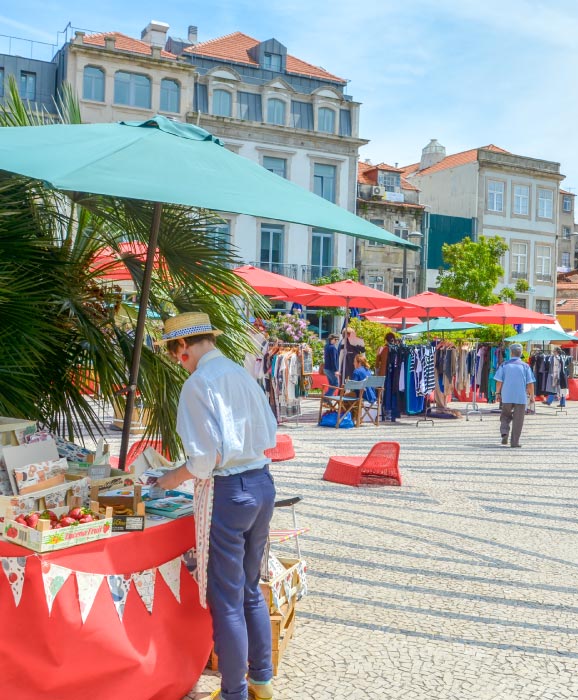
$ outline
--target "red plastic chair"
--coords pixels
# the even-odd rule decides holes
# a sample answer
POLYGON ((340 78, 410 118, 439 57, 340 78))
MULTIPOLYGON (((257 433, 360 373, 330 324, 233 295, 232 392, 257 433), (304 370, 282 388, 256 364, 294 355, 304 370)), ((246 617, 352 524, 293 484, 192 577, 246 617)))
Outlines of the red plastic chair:
POLYGON ((295 457, 295 453, 291 436, 284 434, 278 434, 276 437, 276 444, 274 448, 271 448, 264 451, 265 456, 269 458, 274 462, 282 461, 291 459, 295 457))
MULTIPOLYGON (((169 457, 168 453, 165 449, 163 452, 163 445, 161 440, 140 440, 136 442, 129 448, 126 459, 126 468, 128 469, 133 462, 149 447, 153 448, 168 459, 169 457)), ((118 468, 119 461, 119 457, 110 457, 111 466, 118 468)))
POLYGON ((402 485, 401 476, 398 465, 400 446, 398 442, 377 442, 366 456, 335 456, 330 458, 323 476, 324 480, 353 486, 368 485, 402 485))

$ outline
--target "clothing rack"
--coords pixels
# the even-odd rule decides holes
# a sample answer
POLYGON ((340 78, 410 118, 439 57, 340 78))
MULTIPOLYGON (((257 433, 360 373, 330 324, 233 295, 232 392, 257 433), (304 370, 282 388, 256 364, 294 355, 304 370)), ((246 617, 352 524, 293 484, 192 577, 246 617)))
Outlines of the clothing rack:
POLYGON ((429 400, 429 394, 424 395, 424 408, 423 417, 418 419, 416 422, 416 427, 418 427, 424 423, 431 422, 434 427, 436 422, 432 418, 427 416, 428 411, 428 407, 431 408, 431 403, 429 400))
MULTIPOLYGON (((301 405, 301 395, 297 394, 290 404, 282 402, 277 392, 275 390, 276 406, 276 415, 278 424, 287 423, 293 421, 299 426, 299 419, 302 414, 301 405)), ((306 348, 311 352, 310 346, 306 343, 278 341, 270 341, 269 344, 270 349, 274 348, 285 349, 295 348, 302 351, 300 361, 301 366, 299 374, 300 380, 300 389, 304 389, 304 375, 303 355, 306 348)))
POLYGON ((477 397, 478 391, 476 383, 476 360, 479 344, 478 339, 472 339, 474 342, 474 360, 470 372, 470 385, 473 386, 473 397, 472 402, 466 404, 465 413, 466 421, 469 421, 469 415, 473 415, 475 414, 479 415, 479 419, 481 422, 483 418, 482 411, 477 401, 477 397))

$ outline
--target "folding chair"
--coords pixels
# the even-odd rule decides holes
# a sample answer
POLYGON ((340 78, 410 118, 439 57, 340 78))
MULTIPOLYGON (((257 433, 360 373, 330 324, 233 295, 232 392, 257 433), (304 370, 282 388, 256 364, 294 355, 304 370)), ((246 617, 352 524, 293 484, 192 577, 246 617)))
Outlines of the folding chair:
POLYGON ((366 381, 365 388, 374 388, 376 397, 373 403, 364 399, 361 408, 361 423, 367 418, 378 427, 379 423, 384 389, 385 376, 374 376, 367 377, 366 381))
POLYGON ((289 498, 275 501, 274 508, 281 508, 290 507, 292 516, 293 528, 275 529, 271 527, 264 552, 263 559, 261 565, 261 578, 265 581, 269 580, 268 569, 268 561, 271 544, 277 545, 294 539, 297 557, 301 560, 301 553, 299 540, 299 536, 308 532, 309 527, 298 527, 295 505, 303 500, 301 496, 297 496, 289 498))
MULTIPOLYGON (((336 393, 332 396, 321 395, 318 420, 320 424, 324 408, 330 412, 337 412, 337 418, 335 427, 339 428, 341 422, 346 413, 352 409, 356 409, 356 428, 360 425, 363 400, 363 390, 366 385, 367 379, 361 381, 347 380, 343 386, 336 389, 336 393), (347 396, 347 394, 358 390, 360 396, 347 396)), ((322 391, 330 386, 328 385, 323 385, 322 391)))

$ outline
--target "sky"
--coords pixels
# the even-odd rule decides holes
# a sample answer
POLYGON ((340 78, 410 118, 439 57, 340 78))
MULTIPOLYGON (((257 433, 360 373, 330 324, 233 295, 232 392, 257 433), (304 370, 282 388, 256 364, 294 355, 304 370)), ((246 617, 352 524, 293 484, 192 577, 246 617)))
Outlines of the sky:
MULTIPOLYGON (((149 0, 100 0, 96 3, 79 0, 2 0, 0 7, 0 34, 61 45, 65 26, 92 31, 119 31, 136 38, 151 19, 169 23, 171 37, 186 37, 188 25, 198 26, 199 42, 240 31, 262 41, 274 37, 287 47, 289 53, 348 80, 346 92, 361 103, 360 137, 371 141, 359 151, 361 159, 404 165, 416 162, 431 138, 437 138, 449 154, 493 143, 515 154, 560 162, 564 189, 578 193, 578 141, 576 130, 578 107, 578 0, 366 0, 354 3, 349 0, 334 0, 330 3, 313 3, 309 0, 285 0, 278 4, 256 0, 208 0, 203 3, 169 1, 161 6, 149 0)), ((7 39, 0 35, 0 52, 6 51, 7 39)), ((11 42, 11 46, 28 50, 28 45, 11 42)))

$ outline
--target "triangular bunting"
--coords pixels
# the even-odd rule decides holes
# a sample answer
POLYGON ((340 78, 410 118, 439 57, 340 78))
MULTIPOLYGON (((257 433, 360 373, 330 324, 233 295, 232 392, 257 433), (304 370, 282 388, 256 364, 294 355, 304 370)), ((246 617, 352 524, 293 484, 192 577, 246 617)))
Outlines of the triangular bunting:
POLYGON ((156 574, 156 569, 149 569, 141 572, 136 572, 131 575, 136 589, 140 596, 148 612, 152 613, 154 599, 154 595, 156 574))
POLYGON ((46 600, 50 616, 53 603, 58 593, 72 572, 72 570, 53 563, 49 561, 45 560, 41 562, 41 567, 44 587, 46 600))
POLYGON ((126 575, 108 575, 107 579, 113 602, 115 606, 121 622, 122 622, 127 596, 129 591, 132 579, 130 574, 126 575))
POLYGON ((165 582, 170 589, 176 599, 179 603, 181 602, 180 595, 180 578, 182 562, 180 556, 158 567, 158 570, 165 582))
POLYGON ((80 572, 76 571, 76 577, 78 588, 78 597, 82 621, 84 625, 91 609, 97 593, 104 577, 103 574, 80 572))
POLYGON ((25 570, 27 558, 25 557, 7 557, 1 559, 2 563, 2 568, 11 587, 16 607, 19 605, 22 593, 25 574, 25 570))

